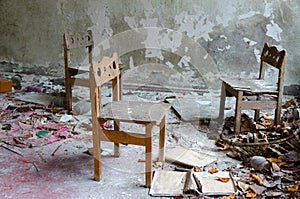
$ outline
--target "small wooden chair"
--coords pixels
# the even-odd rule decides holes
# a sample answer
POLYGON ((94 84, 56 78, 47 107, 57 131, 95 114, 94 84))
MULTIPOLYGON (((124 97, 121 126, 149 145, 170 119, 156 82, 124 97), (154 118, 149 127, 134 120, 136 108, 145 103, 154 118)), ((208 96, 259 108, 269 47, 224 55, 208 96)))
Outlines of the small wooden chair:
POLYGON ((112 57, 104 57, 100 63, 93 63, 90 71, 90 75, 92 115, 93 137, 94 163, 94 176, 95 180, 100 180, 102 177, 102 168, 100 151, 101 141, 105 141, 114 142, 114 155, 118 157, 120 155, 119 144, 129 144, 145 146, 146 158, 146 164, 145 168, 146 172, 146 187, 151 187, 152 179, 152 131, 154 126, 157 125, 160 127, 159 156, 159 161, 164 162, 165 158, 166 117, 166 113, 169 109, 170 105, 163 103, 142 102, 121 100, 121 95, 122 91, 121 86, 121 72, 118 63, 118 56, 115 52, 112 57), (101 96, 100 91, 102 84, 112 81, 112 102, 101 108, 101 96), (145 126, 145 133, 134 133, 124 132, 120 130, 120 124, 124 122, 141 124, 145 126), (114 121, 113 130, 111 130, 100 128, 109 120, 114 121))
POLYGON ((280 51, 274 46, 270 46, 266 43, 265 43, 260 59, 261 61, 260 66, 259 79, 245 79, 237 78, 233 79, 227 78, 221 78, 222 84, 220 107, 219 119, 224 120, 224 111, 226 96, 233 96, 236 98, 235 117, 234 129, 235 133, 240 133, 241 111, 244 110, 255 110, 254 120, 258 120, 260 114, 259 110, 264 109, 264 110, 275 109, 274 124, 278 124, 280 120, 281 112, 282 100, 284 81, 284 77, 286 66, 286 51, 280 51), (272 85, 264 79, 266 67, 268 65, 273 68, 278 70, 277 84, 272 85), (254 96, 254 100, 251 100, 250 96, 254 96))
POLYGON ((81 78, 77 78, 76 75, 89 72, 89 69, 92 62, 94 43, 91 29, 86 32, 82 32, 73 34, 66 33, 65 32, 63 36, 64 44, 64 51, 65 73, 65 82, 66 100, 67 104, 66 107, 70 112, 72 109, 72 86, 76 85, 79 86, 89 87, 89 80, 81 78), (71 51, 75 49, 85 49, 87 48, 87 54, 89 58, 89 65, 85 66, 76 66, 72 65, 71 60, 71 51))

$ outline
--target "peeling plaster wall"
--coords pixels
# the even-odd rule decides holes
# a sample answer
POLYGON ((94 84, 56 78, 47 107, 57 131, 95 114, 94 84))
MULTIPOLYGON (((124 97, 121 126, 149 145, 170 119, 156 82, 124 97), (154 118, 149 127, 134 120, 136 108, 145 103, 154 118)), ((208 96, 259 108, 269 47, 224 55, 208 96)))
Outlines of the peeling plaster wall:
MULTIPOLYGON (((187 80, 187 84, 191 83, 195 87, 205 87, 218 88, 218 76, 256 77, 259 65, 259 56, 264 43, 266 42, 287 50, 288 55, 287 60, 286 85, 300 84, 300 50, 300 2, 296 0, 255 0, 251 1, 243 0, 155 0, 151 1, 145 0, 100 0, 76 1, 58 0, 54 1, 38 0, 12 0, 8 1, 2 0, 0 4, 1 27, 0 48, 0 60, 9 63, 11 68, 18 71, 30 71, 63 75, 63 65, 62 36, 64 31, 74 32, 92 29, 95 41, 95 59, 99 59, 104 55, 108 55, 116 50, 121 56, 121 61, 132 69, 138 66, 143 66, 147 63, 155 63, 176 72, 180 76, 169 75, 174 81, 187 80)), ((87 58, 78 56, 78 62, 86 62, 87 58)), ((270 70, 267 75, 274 76, 274 71, 270 70)))

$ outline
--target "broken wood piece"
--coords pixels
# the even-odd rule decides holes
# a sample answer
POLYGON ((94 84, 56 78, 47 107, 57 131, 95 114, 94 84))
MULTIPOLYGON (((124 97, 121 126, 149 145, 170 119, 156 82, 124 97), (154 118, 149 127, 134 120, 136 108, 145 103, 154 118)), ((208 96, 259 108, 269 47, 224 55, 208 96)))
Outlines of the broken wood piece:
POLYGON ((32 163, 37 172, 39 172, 39 170, 35 162, 33 161, 21 158, 18 159, 25 163, 32 163))
POLYGON ((51 155, 54 156, 55 154, 62 145, 61 143, 53 152, 51 155))
POLYGON ((1 147, 5 149, 14 153, 23 157, 23 155, 21 153, 17 152, 16 151, 9 148, 3 145, 0 145, 1 147))

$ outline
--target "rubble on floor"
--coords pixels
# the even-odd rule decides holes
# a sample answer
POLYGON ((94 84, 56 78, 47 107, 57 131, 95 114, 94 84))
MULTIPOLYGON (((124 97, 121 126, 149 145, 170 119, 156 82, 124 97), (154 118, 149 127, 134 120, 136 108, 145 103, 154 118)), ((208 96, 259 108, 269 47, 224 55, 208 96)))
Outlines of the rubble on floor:
POLYGON ((300 101, 299 96, 286 102, 283 106, 283 114, 279 125, 273 125, 273 121, 270 117, 271 114, 266 114, 255 122, 246 114, 242 115, 241 124, 241 132, 235 133, 233 130, 233 124, 234 118, 230 117, 226 118, 223 130, 219 139, 215 144, 223 149, 222 150, 227 151, 227 156, 243 161, 243 167, 236 169, 232 171, 233 177, 237 181, 237 185, 240 195, 252 198, 260 197, 281 198, 298 198, 300 194, 298 190, 298 186, 300 181, 300 143, 299 139, 300 125, 299 115, 300 101))
MULTIPOLYGON (((203 125, 183 122, 173 114, 168 119, 167 151, 166 156, 167 162, 163 165, 154 162, 155 169, 152 189, 148 192, 152 196, 184 198, 277 198, 300 198, 298 187, 300 179, 299 132, 300 125, 299 114, 299 98, 295 97, 284 104, 282 122, 279 127, 272 125, 272 118, 267 114, 254 123, 246 113, 242 119, 242 132, 236 134, 233 130, 233 117, 226 118, 223 130, 217 143, 207 138, 210 129, 203 125), (225 152, 229 157, 224 156, 225 152)), ((0 93, 0 134, 1 148, 17 154, 21 162, 32 164, 38 173, 39 168, 34 161, 29 160, 22 156, 21 148, 39 147, 48 145, 57 144, 51 152, 54 156, 64 143, 59 141, 67 139, 75 139, 80 140, 83 136, 91 138, 91 128, 89 119, 83 121, 80 114, 89 112, 89 108, 77 110, 79 114, 69 115, 64 108, 63 83, 60 79, 54 79, 50 81, 44 78, 41 82, 24 81, 22 88, 18 87, 13 93, 0 93)), ((133 91, 140 97, 145 97, 145 100, 158 100, 158 96, 154 93, 133 91)), ((78 107, 82 108, 85 101, 81 98, 77 100, 78 107)), ((133 92, 128 91, 124 97, 133 97, 133 92)), ((110 95, 104 92, 106 100, 110 100, 110 95)), ((159 98, 166 98, 167 95, 160 95, 159 98)), ((108 153, 104 147, 103 154, 108 153)), ((44 159, 41 153, 40 160, 44 159)))

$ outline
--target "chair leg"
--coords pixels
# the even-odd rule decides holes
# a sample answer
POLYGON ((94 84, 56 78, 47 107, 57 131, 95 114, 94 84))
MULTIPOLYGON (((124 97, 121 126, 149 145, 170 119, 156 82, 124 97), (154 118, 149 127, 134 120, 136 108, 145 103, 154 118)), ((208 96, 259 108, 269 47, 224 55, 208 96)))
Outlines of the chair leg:
POLYGON ((146 167, 145 165, 146 171, 145 175, 146 181, 146 187, 149 188, 151 187, 152 181, 152 133, 153 125, 154 124, 148 123, 146 125, 146 136, 145 140, 146 156, 146 167))
POLYGON ((260 114, 260 110, 258 109, 255 110, 254 120, 257 121, 259 118, 260 114))
POLYGON ((100 125, 96 125, 95 129, 93 129, 93 140, 94 162, 94 178, 96 181, 100 181, 102 177, 102 171, 101 154, 101 149, 100 134, 102 130, 101 128, 100 130, 100 125))
POLYGON ((162 120, 160 124, 160 130, 159 147, 159 161, 163 163, 164 163, 165 159, 165 153, 166 137, 166 115, 165 115, 162 120))
POLYGON ((281 106, 282 100, 280 99, 282 98, 278 99, 277 104, 277 108, 275 110, 274 125, 278 125, 280 121, 281 117, 281 106))
POLYGON ((69 112, 72 111, 72 92, 71 88, 70 79, 69 75, 67 74, 65 78, 65 84, 66 100, 66 107, 69 112))
MULTIPOLYGON (((114 155, 115 157, 119 157, 120 155, 120 144, 118 143, 114 143, 114 155)), ((120 121, 114 121, 114 130, 119 131, 120 129, 120 121)))
POLYGON ((222 83, 221 93, 220 100, 219 112, 218 123, 222 124, 224 120, 225 103, 226 97, 226 92, 224 83, 222 83))
POLYGON ((241 112, 242 110, 241 105, 242 101, 243 93, 242 91, 238 91, 236 98, 235 116, 234 128, 235 134, 240 133, 240 131, 241 123, 240 125, 241 119, 241 112))

